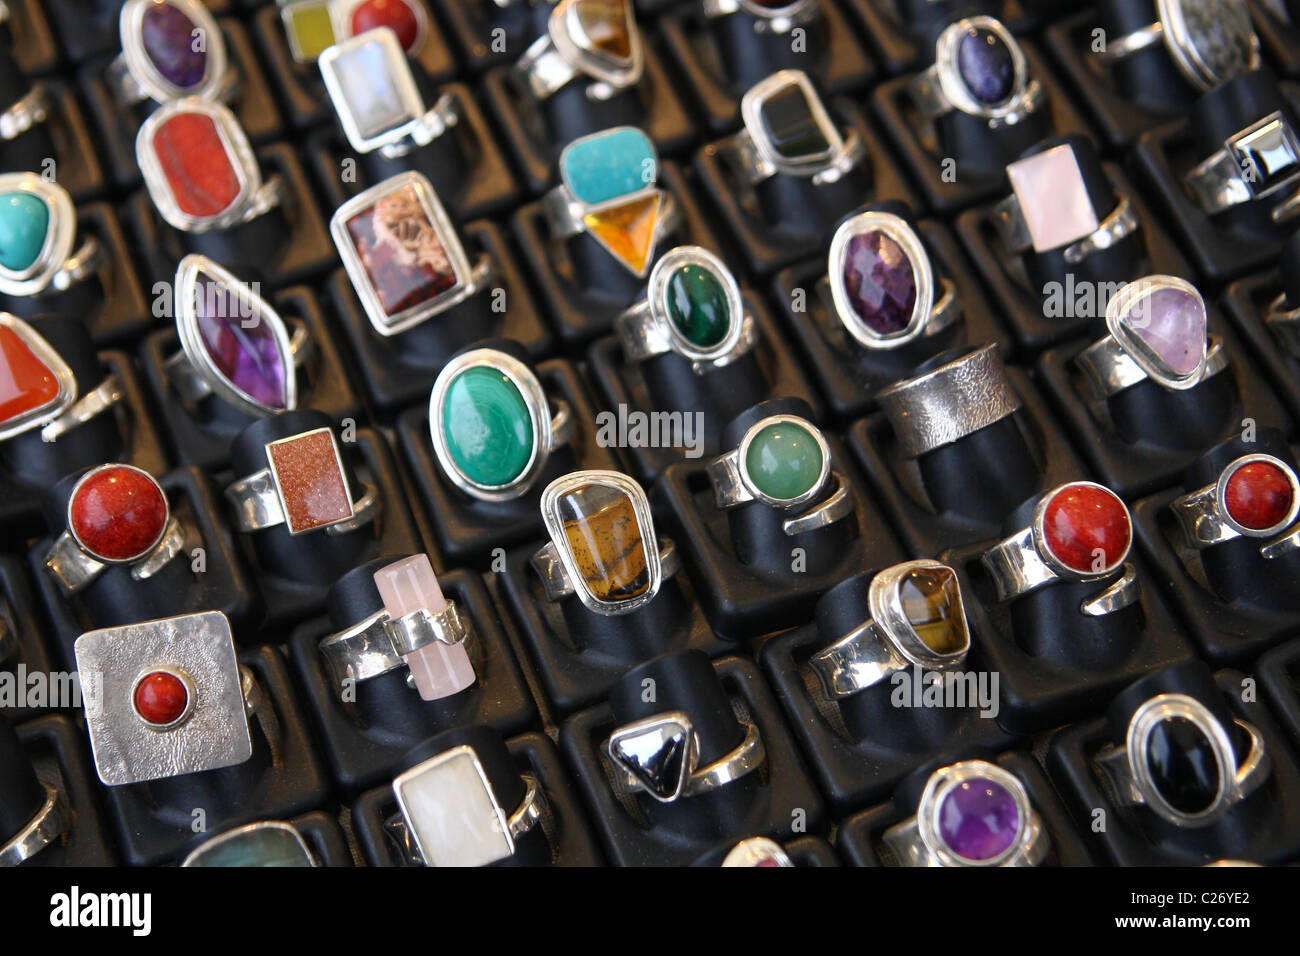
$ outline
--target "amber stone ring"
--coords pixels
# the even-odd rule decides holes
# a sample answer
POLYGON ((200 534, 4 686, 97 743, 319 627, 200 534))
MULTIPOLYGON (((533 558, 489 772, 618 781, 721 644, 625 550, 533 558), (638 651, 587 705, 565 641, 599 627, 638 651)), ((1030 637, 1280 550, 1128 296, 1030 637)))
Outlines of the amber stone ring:
POLYGON ((644 66, 643 45, 634 17, 632 0, 559 0, 549 15, 547 31, 527 48, 514 68, 517 79, 537 100, 544 100, 578 77, 584 76, 592 80, 586 93, 590 99, 606 100, 640 81, 644 66))
POLYGON ((589 470, 570 473, 553 481, 543 490, 540 507, 551 541, 534 555, 531 562, 541 579, 548 601, 557 601, 574 594, 593 612, 608 616, 628 613, 647 604, 657 595, 663 580, 679 571, 680 560, 671 539, 657 539, 647 497, 639 484, 628 476, 614 471, 589 470))
POLYGON ((830 698, 851 696, 888 678, 892 674, 913 665, 934 671, 954 670, 962 666, 971 645, 957 573, 949 567, 932 559, 920 559, 892 566, 879 572, 871 581, 868 596, 870 618, 810 659, 809 663, 830 698))

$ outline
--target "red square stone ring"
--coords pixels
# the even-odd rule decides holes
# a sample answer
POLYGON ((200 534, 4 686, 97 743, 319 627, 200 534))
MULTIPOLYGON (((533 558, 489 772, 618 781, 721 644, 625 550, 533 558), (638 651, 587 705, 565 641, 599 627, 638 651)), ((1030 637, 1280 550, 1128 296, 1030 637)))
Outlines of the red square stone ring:
POLYGON ((250 222, 280 205, 285 184, 277 174, 264 182, 258 163, 247 136, 232 112, 224 105, 193 97, 168 102, 149 116, 141 126, 136 139, 136 158, 151 198, 160 215, 172 227, 187 232, 202 233, 250 222))
POLYGON ((1267 454, 1251 454, 1237 458, 1225 467, 1216 482, 1175 499, 1170 506, 1180 522, 1190 545, 1198 550, 1243 537, 1272 539, 1261 544, 1259 552, 1266 559, 1275 559, 1300 549, 1300 526, 1296 520, 1300 510, 1300 483, 1293 467, 1267 454))
POLYGON ((86 238, 74 253, 77 230, 76 210, 68 193, 61 185, 30 172, 0 173, 0 234, 5 239, 0 245, 0 293, 17 297, 37 297, 67 290, 77 283, 96 274, 104 263, 104 249, 93 236, 86 238))
POLYGON ((235 481, 224 492, 234 507, 237 527, 244 532, 256 532, 283 526, 291 536, 321 530, 332 536, 351 532, 374 520, 378 515, 380 503, 378 489, 366 482, 360 498, 354 500, 336 437, 331 427, 323 427, 267 443, 265 449, 269 466, 235 481))
POLYGON ((1089 481, 1076 481, 1059 486, 1039 498, 1030 526, 1008 537, 985 553, 981 560, 996 585, 999 602, 1014 600, 1047 585, 1062 581, 1099 581, 1119 575, 1109 586, 1080 603, 1080 613, 1097 618, 1135 603, 1141 594, 1134 567, 1126 562, 1132 543, 1131 517, 1125 503, 1108 488, 1089 481))
POLYGON ((149 100, 161 103, 188 97, 211 100, 233 96, 236 84, 234 73, 228 69, 224 39, 221 29, 203 3, 198 0, 126 0, 120 11, 119 23, 122 51, 111 63, 107 72, 108 85, 118 101, 128 106, 149 100))
POLYGON ((171 514, 165 492, 151 474, 130 464, 112 463, 90 469, 74 486, 67 505, 66 527, 46 553, 43 565, 65 595, 72 595, 89 585, 112 565, 129 565, 134 580, 144 580, 154 575, 185 548, 185 530, 177 518, 171 514))
POLYGON ((544 100, 578 77, 589 78, 587 96, 594 100, 607 100, 639 82, 644 68, 642 40, 634 18, 633 0, 559 0, 550 13, 546 32, 529 46, 514 67, 514 74, 520 85, 539 101, 544 100))
POLYGON ((0 442, 39 428, 42 440, 50 442, 112 408, 124 395, 119 379, 111 373, 95 388, 80 396, 74 372, 63 359, 30 324, 8 313, 0 313, 0 442))

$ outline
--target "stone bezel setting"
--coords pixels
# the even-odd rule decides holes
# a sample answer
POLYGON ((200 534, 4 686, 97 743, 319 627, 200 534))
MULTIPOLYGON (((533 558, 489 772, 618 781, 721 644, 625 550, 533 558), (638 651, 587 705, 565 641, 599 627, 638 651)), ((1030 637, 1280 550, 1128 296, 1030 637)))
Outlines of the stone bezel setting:
POLYGON ((1041 497, 1035 508, 1031 526, 1034 545, 1045 564, 1061 578, 1072 581, 1096 581, 1111 575, 1124 566, 1133 545, 1133 524, 1131 514, 1123 500, 1109 488, 1096 482, 1079 480, 1066 483, 1053 489, 1041 497), (1080 486, 1095 489, 1115 499, 1124 511, 1128 527, 1128 538, 1122 553, 1101 571, 1081 571, 1066 564, 1058 557, 1048 543, 1045 528, 1045 514, 1050 504, 1056 497, 1070 489, 1080 486))
MULTIPOLYGON (((361 35, 367 31, 357 33, 352 30, 352 19, 358 7, 362 6, 368 0, 331 0, 329 5, 334 26, 336 41, 361 35)), ((402 46, 404 56, 416 57, 422 49, 429 35, 429 14, 420 0, 398 0, 410 11, 416 22, 416 37, 409 49, 402 46)))
POLYGON ((337 437, 332 427, 325 426, 269 442, 265 446, 269 475, 284 518, 284 527, 290 537, 322 530, 328 530, 337 525, 345 525, 356 518, 356 503, 343 460, 337 437), (329 521, 306 527, 295 527, 292 520, 293 512, 286 497, 283 481, 271 448, 299 442, 322 433, 328 435, 333 453, 332 459, 317 464, 323 466, 328 464, 332 465, 349 506, 347 514, 339 516, 329 521))
POLYGON ((836 313, 844 329, 860 344, 871 349, 890 349, 900 347, 914 341, 924 333, 927 320, 934 308, 935 286, 934 275, 929 255, 916 232, 907 221, 891 213, 869 210, 843 221, 835 231, 829 247, 827 277, 836 313), (856 236, 878 231, 897 243, 909 261, 915 287, 915 300, 907 326, 898 332, 882 334, 871 328, 853 305, 844 278, 844 270, 850 243, 856 236))
POLYGON ((845 141, 807 74, 800 70, 785 69, 774 73, 760 81, 746 91, 741 100, 741 117, 746 131, 760 162, 780 173, 800 178, 812 178, 825 173, 830 162, 845 153, 845 141), (762 112, 765 102, 791 86, 798 88, 821 135, 828 145, 826 150, 794 159, 783 155, 773 147, 768 137, 762 112))
POLYGON ((1256 538, 1270 537, 1290 527, 1300 513, 1300 481, 1292 468, 1276 457, 1261 453, 1242 456, 1229 463, 1222 471, 1214 487, 1215 508, 1221 520, 1240 535, 1256 538), (1244 466, 1258 462, 1269 464, 1279 469, 1287 480, 1291 490, 1291 504, 1285 517, 1273 526, 1258 530, 1249 528, 1236 521, 1230 513, 1226 503, 1227 486, 1233 475, 1244 466))
POLYGON ((241 280, 209 258, 198 254, 188 254, 179 262, 174 287, 177 332, 184 353, 191 365, 213 393, 239 410, 255 417, 261 417, 297 408, 296 369, 290 337, 282 319, 272 305, 241 280), (216 366, 206 346, 200 329, 196 296, 201 294, 199 283, 201 277, 206 277, 219 285, 227 294, 245 304, 260 321, 268 324, 276 344, 284 379, 284 407, 275 408, 264 405, 238 387, 216 366))
POLYGON ((337 117, 351 148, 358 153, 363 154, 397 143, 409 137, 423 118, 426 108, 405 53, 397 37, 390 29, 377 28, 335 43, 319 55, 318 63, 323 81, 337 117), (390 86, 405 116, 393 125, 368 135, 359 117, 353 112, 346 83, 336 65, 338 61, 355 54, 358 50, 372 45, 377 47, 386 72, 384 79, 390 86))
POLYGON ((175 7, 204 35, 206 60, 203 79, 192 88, 179 87, 167 80, 157 68, 145 48, 143 37, 143 20, 148 9, 159 4, 160 0, 127 0, 120 10, 119 30, 124 60, 131 76, 147 96, 159 103, 192 97, 213 101, 221 95, 227 71, 227 55, 222 31, 206 6, 196 0, 162 0, 165 5, 175 7))
POLYGON ((197 697, 197 693, 193 679, 188 673, 177 667, 164 665, 144 667, 132 687, 131 700, 132 711, 140 722, 151 731, 164 732, 177 728, 190 718, 194 711, 197 697), (157 674, 163 674, 178 680, 183 686, 186 693, 186 703, 181 713, 168 723, 155 723, 141 713, 136 700, 139 685, 146 679, 157 674))
MULTIPOLYGON (((1198 4, 1202 0, 1155 0, 1158 21, 1162 27, 1161 36, 1168 54, 1184 78, 1203 93, 1233 77, 1219 74, 1217 68, 1225 64, 1212 64, 1206 60, 1202 49, 1204 37, 1194 33, 1188 21, 1185 8, 1189 4, 1198 4)), ((1239 32, 1236 39, 1244 42, 1249 49, 1247 53, 1247 70, 1257 68, 1260 62, 1259 41, 1251 23, 1249 13, 1243 10, 1244 25, 1249 27, 1249 38, 1239 32)))
MULTIPOLYGON (((581 24, 577 8, 582 0, 560 0, 549 15, 547 30, 550 41, 561 58, 574 69, 615 90, 625 89, 639 82, 644 70, 644 49, 631 0, 624 0, 630 55, 626 62, 615 62, 615 58, 601 51, 597 50, 581 24)), ((607 99, 608 95, 596 98, 607 99)))
POLYGON ((511 856, 515 853, 514 835, 509 820, 510 814, 501 806, 481 761, 473 748, 462 744, 421 762, 399 774, 392 782, 392 789, 402 816, 425 864, 429 866, 483 866, 511 856), (463 846, 459 854, 448 859, 448 854, 439 852, 434 838, 446 835, 424 825, 419 815, 413 812, 416 808, 414 792, 421 782, 440 774, 453 773, 452 764, 465 765, 481 786, 482 790, 472 791, 460 786, 458 791, 464 801, 459 813, 468 815, 471 811, 482 818, 476 830, 493 835, 493 845, 477 845, 468 857, 463 846))
POLYGON ((408 171, 389 178, 371 187, 339 206, 331 218, 330 231, 352 284, 375 331, 385 337, 397 335, 455 306, 477 291, 475 283, 471 281, 471 265, 453 225, 431 183, 420 172, 408 171), (370 277, 367 267, 348 230, 348 221, 375 206, 383 197, 408 187, 414 190, 430 226, 435 230, 455 277, 455 283, 432 297, 392 315, 387 313, 370 277))
POLYGON ((872 621, 894 650, 910 664, 932 670, 951 670, 962 663, 970 650, 970 636, 959 582, 953 570, 941 562, 930 559, 919 559, 894 565, 878 572, 871 582, 868 592, 868 603, 872 621), (961 631, 965 637, 965 644, 960 650, 948 653, 939 653, 930 648, 919 635, 904 610, 901 594, 901 586, 907 574, 915 570, 934 570, 941 569, 953 575, 956 594, 953 617, 961 621, 961 631))
POLYGON ((58 352, 28 323, 11 314, 0 312, 0 325, 9 329, 54 376, 58 384, 58 389, 54 398, 42 405, 19 414, 0 424, 0 442, 33 429, 41 427, 58 418, 78 399, 78 388, 73 371, 58 352))
POLYGON ((509 354, 495 349, 481 348, 462 353, 449 361, 440 372, 431 390, 428 415, 431 440, 436 458, 443 472, 455 486, 476 499, 496 502, 513 500, 527 493, 534 485, 549 456, 551 409, 546 393, 533 371, 524 363, 509 354), (464 372, 473 368, 487 368, 505 375, 518 391, 528 409, 532 436, 532 453, 522 471, 508 483, 497 485, 486 485, 472 479, 462 471, 451 453, 444 422, 443 409, 451 386, 464 372))
POLYGON ((1227 731, 1204 704, 1191 696, 1180 694, 1160 694, 1146 701, 1134 712, 1128 724, 1125 744, 1130 775, 1151 810, 1166 820, 1179 827, 1201 827, 1219 820, 1227 810, 1237 775, 1237 758, 1227 731), (1148 757, 1152 733, 1158 725, 1168 720, 1181 718, 1193 724, 1207 740, 1214 752, 1219 776, 1219 788, 1214 799, 1205 810, 1191 814, 1176 809, 1167 801, 1152 779, 1148 757))
POLYGON ((70 196, 63 186, 30 172, 0 173, 0 195, 12 193, 31 193, 44 204, 48 213, 46 232, 40 251, 31 264, 22 270, 13 270, 0 266, 0 293, 17 297, 33 296, 46 290, 71 254, 77 231, 76 211, 70 196))
POLYGON ((98 562, 107 565, 131 565, 141 561, 151 554, 166 536, 171 525, 170 503, 164 490, 155 477, 143 469, 127 463, 106 463, 90 469, 81 476, 71 490, 65 510, 66 529, 78 548, 98 562), (149 545, 138 552, 122 558, 114 558, 102 554, 87 545, 77 532, 73 514, 80 493, 90 479, 109 470, 126 470, 143 477, 151 485, 163 502, 164 510, 157 534, 149 545))
POLYGON ((935 70, 942 94, 954 107, 964 113, 985 119, 994 124, 1018 122, 1030 85, 1027 60, 1018 42, 1001 21, 991 16, 977 15, 958 20, 948 25, 938 37, 935 47, 935 70), (1012 60, 1014 78, 1008 96, 996 104, 985 104, 972 94, 963 77, 959 65, 959 51, 962 42, 971 30, 982 30, 994 34, 1008 50, 1012 60))
POLYGON ((980 760, 967 760, 937 769, 929 777, 919 802, 916 817, 917 829, 924 845, 942 866, 995 867, 1002 865, 1023 852, 1029 846, 1034 812, 1025 787, 1015 775, 995 764, 980 760), (953 850, 942 835, 940 816, 948 796, 962 784, 981 779, 986 779, 1002 787, 1014 800, 1018 814, 1017 830, 1006 848, 995 856, 982 860, 966 858, 953 850))
MULTIPOLYGON (((313 867, 317 865, 308 846, 296 827, 282 821, 259 821, 228 830, 205 841, 188 854, 180 865, 183 868, 191 868, 230 865, 235 864, 208 864, 206 859, 232 844, 238 845, 257 834, 275 832, 288 839, 300 856, 298 866, 313 867)), ((262 864, 238 864, 243 865, 266 865, 262 864)), ((286 866, 289 864, 277 864, 277 866, 286 866)))
POLYGON ((744 323, 744 308, 739 287, 735 277, 718 256, 700 246, 678 246, 665 253, 655 264, 650 273, 647 286, 647 303, 658 326, 666 330, 673 350, 691 361, 705 364, 714 363, 734 350, 740 342, 744 323), (702 348, 688 340, 672 321, 667 303, 669 283, 676 271, 685 266, 695 266, 709 272, 721 287, 726 299, 729 321, 726 333, 719 342, 709 348, 702 348))
POLYGON ((1124 351, 1149 378, 1167 389, 1184 390, 1197 386, 1205 376, 1208 353, 1208 340, 1202 335, 1197 365, 1190 371, 1182 375, 1169 366, 1127 323, 1128 315, 1161 290, 1172 290, 1191 295, 1199 307, 1202 327, 1207 317, 1204 300, 1195 286, 1181 278, 1168 275, 1152 275, 1128 282, 1109 298, 1106 310, 1106 326, 1111 335, 1124 351))
POLYGON ((749 427, 737 448, 737 472, 744 487, 754 499, 774 508, 785 510, 794 509, 813 500, 824 490, 831 471, 831 452, 823 434, 813 423, 801 417, 788 414, 778 414, 763 418, 749 427), (747 454, 751 443, 764 429, 787 422, 801 429, 812 437, 821 451, 821 466, 818 476, 809 489, 792 499, 778 499, 760 491, 748 473, 747 454))

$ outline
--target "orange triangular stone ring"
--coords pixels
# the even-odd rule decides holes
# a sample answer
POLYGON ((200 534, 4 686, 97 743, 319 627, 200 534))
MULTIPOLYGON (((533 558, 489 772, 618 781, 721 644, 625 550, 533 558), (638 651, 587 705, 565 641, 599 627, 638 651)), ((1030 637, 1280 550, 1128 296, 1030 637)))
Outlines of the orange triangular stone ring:
POLYGON ((656 230, 661 209, 661 194, 655 193, 584 215, 583 221, 590 235, 638 276, 644 275, 654 247, 656 230))

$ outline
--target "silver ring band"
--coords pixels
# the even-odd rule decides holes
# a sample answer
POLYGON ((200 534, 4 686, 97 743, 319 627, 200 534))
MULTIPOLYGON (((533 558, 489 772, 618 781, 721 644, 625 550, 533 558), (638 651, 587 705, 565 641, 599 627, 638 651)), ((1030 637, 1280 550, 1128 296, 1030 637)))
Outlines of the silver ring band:
POLYGON ((1199 550, 1242 537, 1275 539, 1261 544, 1260 553, 1265 559, 1274 559, 1300 548, 1300 527, 1292 529, 1300 512, 1300 481, 1291 467, 1281 460, 1267 454, 1251 454, 1237 458, 1221 471, 1218 481, 1173 499, 1170 505, 1182 528, 1190 547, 1199 550), (1232 517, 1225 504, 1229 482, 1238 470, 1253 463, 1278 470, 1290 485, 1291 501, 1286 513, 1268 528, 1247 527, 1232 517))
POLYGON ((64 413, 41 428, 41 437, 43 442, 53 442, 63 435, 103 413, 124 398, 125 393, 116 375, 110 374, 95 388, 72 404, 64 413))
POLYGON ((434 642, 452 645, 463 643, 472 637, 472 628, 468 619, 461 616, 455 602, 448 600, 445 609, 435 614, 423 608, 394 622, 386 610, 380 610, 350 627, 322 638, 317 645, 337 686, 344 687, 348 681, 360 683, 405 666, 404 656, 434 642))
POLYGON ((1157 21, 1122 36, 1115 40, 1106 42, 1105 46, 1097 55, 1101 61, 1111 63, 1163 42, 1164 28, 1161 22, 1157 21))
MULTIPOLYGON (((1095 396, 1104 400, 1151 378, 1124 345, 1112 335, 1108 334, 1079 353, 1074 360, 1086 377, 1095 396)), ((1186 387, 1197 385, 1227 369, 1230 362, 1230 358, 1219 336, 1210 336, 1202 371, 1186 387)))
MULTIPOLYGON (((64 530, 55 540, 44 556, 44 566, 54 579, 64 596, 70 596, 83 589, 103 574, 110 565, 92 556, 79 545, 70 531, 64 530)), ((171 516, 159 540, 149 552, 130 564, 132 577, 137 580, 147 580, 184 550, 185 530, 177 518, 171 516)))
POLYGON ((50 107, 48 92, 44 84, 36 82, 29 91, 12 104, 0 114, 0 140, 7 141, 15 139, 47 119, 50 107))
POLYGON ((775 160, 768 151, 758 148, 748 128, 741 130, 718 146, 728 158, 744 183, 751 186, 756 185, 779 174, 811 179, 815 186, 837 182, 861 164, 866 155, 865 147, 856 130, 850 128, 844 134, 841 147, 823 164, 813 169, 787 165, 775 160))
POLYGON ((558 0, 548 18, 547 31, 531 44, 513 67, 513 75, 537 101, 545 100, 579 76, 586 76, 590 81, 586 93, 592 100, 607 100, 640 81, 644 68, 642 41, 631 13, 624 26, 629 54, 625 62, 615 64, 608 50, 598 51, 596 41, 586 36, 575 3, 558 0))
POLYGON ((1265 324, 1275 335, 1279 341, 1293 357, 1300 358, 1300 307, 1287 309, 1287 294, 1283 291, 1271 302, 1265 317, 1265 324))
POLYGON ((1185 174, 1184 183, 1189 193, 1206 214, 1215 215, 1233 206, 1286 193, 1280 204, 1271 211, 1275 223, 1291 218, 1297 211, 1300 181, 1300 138, 1281 111, 1276 111, 1251 124, 1225 141, 1224 145, 1185 174))
POLYGON ((765 745, 757 725, 751 721, 742 721, 744 736, 740 744, 726 755, 705 766, 698 766, 699 749, 693 726, 685 713, 676 711, 652 717, 618 728, 611 736, 604 749, 614 765, 613 787, 615 792, 628 795, 644 793, 661 802, 670 802, 716 790, 743 777, 763 765, 766 758, 765 745), (627 767, 625 754, 620 749, 620 741, 652 733, 667 723, 682 731, 682 741, 685 745, 677 785, 671 793, 661 790, 627 767))
POLYGON ((429 111, 405 125, 401 138, 389 141, 380 146, 378 151, 385 159, 400 159, 416 149, 430 144, 456 125, 460 120, 458 100, 450 93, 442 93, 429 111))
POLYGON ((34 817, 12 837, 0 847, 0 867, 16 866, 31 858, 41 850, 59 840, 67 830, 71 822, 70 812, 60 791, 49 784, 42 782, 46 795, 43 805, 34 817))
MULTIPOLYGON (((1065 246, 1061 253, 1068 264, 1078 264, 1097 252, 1110 248, 1136 231, 1141 224, 1127 194, 1119 193, 1115 206, 1094 232, 1065 246)), ((1007 250, 1014 255, 1020 255, 1034 247, 1017 195, 1013 193, 994 206, 994 223, 1007 250)))

